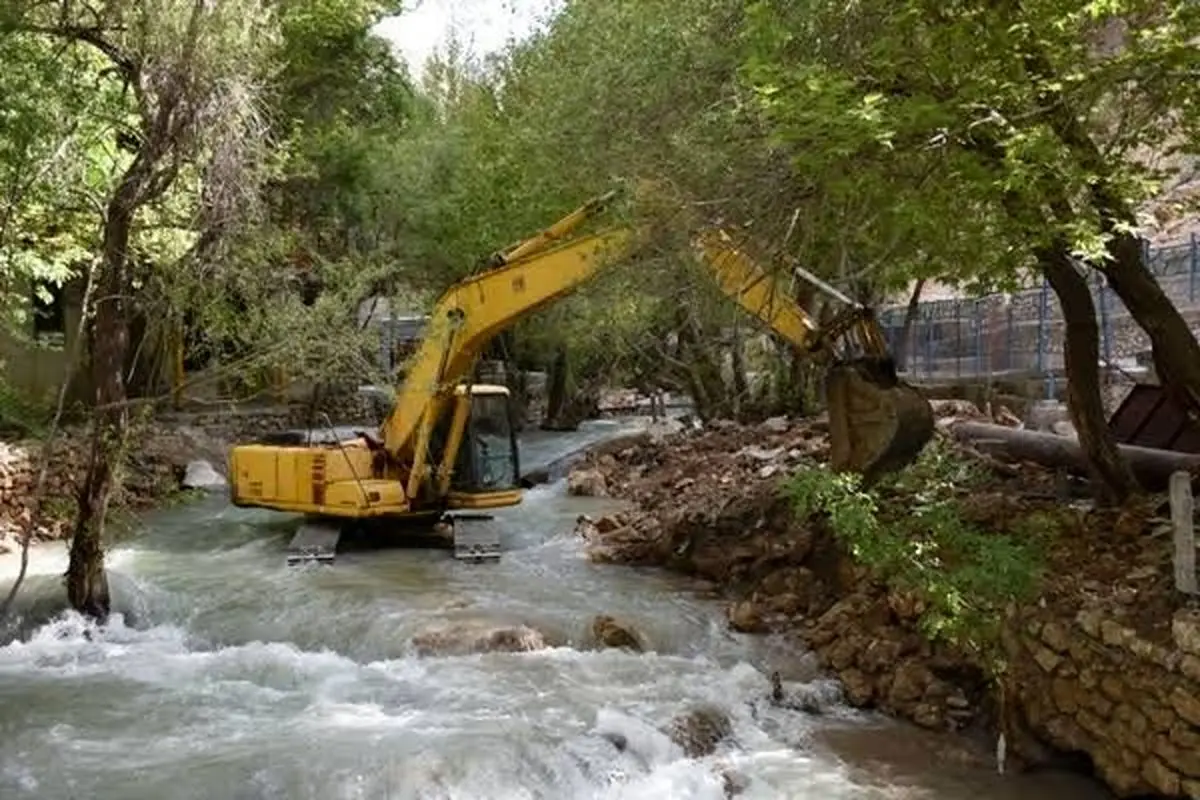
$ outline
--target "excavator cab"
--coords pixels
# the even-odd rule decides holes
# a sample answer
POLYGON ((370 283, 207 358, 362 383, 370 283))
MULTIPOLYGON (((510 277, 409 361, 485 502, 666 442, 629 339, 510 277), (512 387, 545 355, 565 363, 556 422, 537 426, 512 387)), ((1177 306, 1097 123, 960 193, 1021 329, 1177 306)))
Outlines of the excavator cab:
POLYGON ((462 388, 457 400, 468 404, 449 485, 448 503, 451 508, 462 509, 492 508, 517 504, 520 497, 519 474, 519 454, 515 427, 512 423, 508 388, 501 386, 478 384, 462 388))

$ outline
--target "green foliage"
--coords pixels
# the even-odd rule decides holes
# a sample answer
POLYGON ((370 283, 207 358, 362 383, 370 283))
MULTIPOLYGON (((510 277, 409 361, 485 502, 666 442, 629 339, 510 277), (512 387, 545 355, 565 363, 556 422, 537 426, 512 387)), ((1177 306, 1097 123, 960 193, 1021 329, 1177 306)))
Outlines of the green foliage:
POLYGON ((742 77, 755 93, 757 109, 798 170, 828 192, 827 202, 866 211, 852 227, 854 253, 892 255, 895 278, 924 277, 1001 285, 1011 282, 1036 245, 1064 235, 1082 257, 1102 258, 1107 235, 1091 199, 1097 184, 1132 207, 1148 199, 1168 174, 1151 166, 1146 152, 1177 146, 1195 152, 1198 87, 1181 76, 1195 73, 1200 57, 1194 45, 1200 20, 1193 3, 1139 1, 1101 4, 1067 0, 990 5, 872 0, 849 7, 827 0, 758 0, 749 9, 742 77), (1125 47, 1111 52, 1104 40, 1123 37, 1125 47))
POLYGON ((11 435, 19 438, 43 436, 51 417, 52 411, 48 404, 38 402, 4 381, 0 381, 0 435, 11 435))
MULTIPOLYGON (((527 367, 546 367, 565 338, 579 378, 624 380, 636 372, 686 378, 700 358, 719 363, 730 350, 724 333, 739 313, 696 270, 683 232, 715 223, 747 239, 766 264, 798 263, 872 302, 918 278, 1004 288, 1023 279, 1034 245, 1061 234, 1083 255, 1102 254, 1109 235, 1091 199, 1098 186, 1136 206, 1178 171, 1131 158, 1146 151, 1196 150, 1200 11, 1186 2, 1053 0, 1008 4, 803 0, 572 0, 542 30, 481 61, 452 41, 415 86, 372 25, 402 7, 391 0, 294 0, 266 5, 239 0, 212 14, 200 66, 220 90, 206 99, 252 98, 246 113, 199 136, 167 191, 143 208, 133 240, 140 307, 157 335, 187 319, 190 357, 250 376, 279 365, 316 377, 334 365, 361 378, 370 368, 371 340, 353 325, 359 301, 377 294, 420 309, 494 250, 529 235, 601 190, 650 179, 660 190, 653 203, 613 213, 609 220, 654 219, 661 235, 630 263, 516 327, 505 354, 527 367), (690 357, 662 342, 690 324, 701 341, 690 357), (1096 44, 1122 24, 1125 49, 1109 53, 1096 44), (1076 120, 1097 154, 1071 139, 1062 119, 1076 120)), ((82 13, 78 4, 15 0, 0 15, 0 96, 0 312, 9 327, 26 330, 29 280, 70 281, 96 256, 103 206, 132 157, 128 139, 142 125, 135 95, 96 48, 42 34, 62 8, 82 13)), ((173 64, 191 3, 178 0, 114 0, 103 4, 107 33, 125 49, 173 64)), ((762 363, 762 370, 784 374, 787 364, 762 363)))
POLYGON ((783 488, 799 517, 823 517, 850 555, 894 589, 913 592, 925 603, 920 626, 931 639, 942 639, 989 659, 996 657, 999 629, 1009 604, 1030 599, 1038 586, 1044 558, 1038 541, 1023 534, 1025 529, 1014 520, 1009 532, 985 530, 964 521, 960 510, 965 494, 984 485, 986 478, 972 466, 954 457, 944 445, 932 444, 915 465, 870 491, 862 490, 853 474, 835 474, 821 466, 797 472, 783 488))

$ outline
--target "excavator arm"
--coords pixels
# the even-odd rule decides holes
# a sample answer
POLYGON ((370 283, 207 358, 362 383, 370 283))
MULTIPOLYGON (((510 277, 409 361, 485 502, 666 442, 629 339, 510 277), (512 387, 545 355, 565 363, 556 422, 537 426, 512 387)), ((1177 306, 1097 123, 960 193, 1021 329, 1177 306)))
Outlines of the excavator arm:
MULTIPOLYGON (((486 263, 490 269, 455 283, 437 302, 421 345, 409 363, 406 378, 382 431, 384 447, 394 463, 411 465, 407 490, 411 497, 425 474, 424 454, 448 393, 468 376, 486 344, 519 319, 567 295, 605 268, 631 255, 643 239, 641 230, 621 227, 555 244, 608 206, 612 193, 587 203, 542 232, 493 255, 486 263)), ((810 274, 803 277, 848 302, 850 308, 822 331, 776 279, 763 270, 721 230, 705 230, 693 239, 698 255, 725 294, 804 354, 831 352, 834 345, 856 338, 858 356, 833 363, 828 382, 833 466, 866 474, 893 469, 912 459, 933 434, 933 417, 927 401, 915 390, 898 382, 879 328, 871 314, 810 274)))
POLYGON ((637 240, 634 230, 618 228, 582 238, 502 265, 454 284, 439 300, 431 316, 423 342, 412 359, 397 401, 383 428, 383 444, 393 458, 399 460, 407 455, 429 414, 434 411, 434 399, 468 375, 486 344, 496 335, 521 318, 572 292, 603 268, 627 255, 637 240))

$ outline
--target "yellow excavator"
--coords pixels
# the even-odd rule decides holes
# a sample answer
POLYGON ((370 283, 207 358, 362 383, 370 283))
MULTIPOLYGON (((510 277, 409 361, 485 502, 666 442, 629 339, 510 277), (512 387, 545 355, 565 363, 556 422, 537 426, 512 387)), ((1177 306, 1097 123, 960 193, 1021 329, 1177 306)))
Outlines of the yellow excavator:
MULTIPOLYGON (((320 442, 250 443, 232 447, 229 459, 231 501, 236 505, 304 514, 306 519, 289 546, 288 562, 332 562, 343 529, 353 526, 382 533, 406 523, 442 530, 452 541, 456 558, 483 562, 500 558, 500 540, 485 511, 522 502, 517 438, 509 417, 509 392, 506 386, 466 383, 486 343, 517 320, 569 294, 608 265, 619 262, 637 249, 644 232, 621 225, 587 236, 565 238, 610 205, 612 192, 583 205, 540 233, 492 255, 479 273, 455 283, 437 301, 417 350, 404 365, 405 376, 378 436, 361 432, 320 442)), ((697 254, 723 292, 801 352, 828 361, 826 378, 831 468, 859 472, 867 481, 911 463, 934 434, 931 405, 916 389, 899 381, 879 326, 871 312, 811 274, 797 269, 799 276, 843 302, 847 308, 821 329, 778 282, 762 270, 719 229, 708 229, 694 238, 697 254)))

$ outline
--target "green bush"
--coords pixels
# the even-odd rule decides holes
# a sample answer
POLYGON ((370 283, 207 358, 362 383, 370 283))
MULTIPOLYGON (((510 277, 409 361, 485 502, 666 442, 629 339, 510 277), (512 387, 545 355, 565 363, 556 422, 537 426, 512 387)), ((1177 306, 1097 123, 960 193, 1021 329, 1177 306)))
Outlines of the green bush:
MULTIPOLYGON (((940 639, 989 659, 995 658, 1000 625, 1007 605, 1029 598, 1037 587, 1044 561, 1039 541, 1031 537, 983 529, 964 520, 960 505, 965 494, 980 487, 985 478, 975 466, 958 459, 938 441, 928 447, 917 463, 869 491, 861 488, 856 475, 834 473, 822 465, 795 473, 783 488, 795 511, 801 517, 823 516, 832 532, 854 558, 894 589, 915 592, 925 604, 919 623, 930 640, 940 639)), ((1012 520, 1012 531, 1017 534, 1018 519, 1012 520)))
POLYGON ((46 404, 37 402, 21 393, 11 386, 0 380, 0 434, 18 437, 37 437, 43 434, 50 420, 51 414, 46 404))

